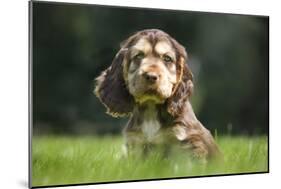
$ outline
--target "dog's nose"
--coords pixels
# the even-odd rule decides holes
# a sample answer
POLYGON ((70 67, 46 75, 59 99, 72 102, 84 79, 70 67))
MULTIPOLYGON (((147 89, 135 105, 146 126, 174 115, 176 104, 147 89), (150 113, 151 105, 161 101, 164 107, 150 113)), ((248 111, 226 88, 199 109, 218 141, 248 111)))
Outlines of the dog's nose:
POLYGON ((155 82, 159 79, 159 75, 157 73, 151 72, 145 72, 144 71, 143 76, 146 80, 147 81, 154 83, 155 82))

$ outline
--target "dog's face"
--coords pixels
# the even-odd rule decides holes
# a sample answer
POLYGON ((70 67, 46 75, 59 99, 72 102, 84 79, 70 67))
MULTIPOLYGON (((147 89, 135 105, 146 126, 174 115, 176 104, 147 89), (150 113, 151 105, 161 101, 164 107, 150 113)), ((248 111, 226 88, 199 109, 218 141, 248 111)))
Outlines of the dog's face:
POLYGON ((124 77, 127 83, 127 86, 130 93, 134 98, 136 102, 141 104, 149 101, 153 103, 164 103, 166 99, 172 96, 173 88, 177 82, 176 59, 176 53, 170 41, 164 37, 160 38, 156 36, 144 36, 137 40, 133 46, 128 48, 128 57, 126 65, 124 68, 124 77))
POLYGON ((101 101, 107 108, 107 112, 114 116, 120 116, 125 115, 131 112, 135 104, 151 103, 160 104, 167 104, 167 111, 173 115, 177 114, 183 106, 184 100, 191 94, 192 88, 192 74, 186 63, 187 57, 185 48, 163 31, 155 29, 138 31, 122 43, 121 48, 113 61, 112 65, 97 78, 97 84, 95 92, 101 101))

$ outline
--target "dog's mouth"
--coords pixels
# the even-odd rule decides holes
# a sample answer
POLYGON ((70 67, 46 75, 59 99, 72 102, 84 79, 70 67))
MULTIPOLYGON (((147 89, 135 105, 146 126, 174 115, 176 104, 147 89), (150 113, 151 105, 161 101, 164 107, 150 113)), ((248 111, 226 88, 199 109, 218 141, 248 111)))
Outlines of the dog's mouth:
POLYGON ((166 99, 170 97, 171 93, 170 88, 169 86, 163 84, 163 82, 158 82, 153 84, 149 84, 144 82, 139 82, 143 80, 135 80, 135 82, 134 82, 129 85, 131 88, 130 92, 134 98, 137 103, 142 104, 147 102, 148 101, 157 104, 163 104, 166 100, 166 99))
POLYGON ((161 93, 156 89, 154 89, 150 88, 142 92, 142 94, 135 96, 136 103, 137 102, 141 104, 148 102, 148 101, 156 104, 163 104, 165 101, 165 99, 161 93))
POLYGON ((157 96, 161 96, 160 95, 157 89, 155 88, 149 88, 143 93, 146 95, 152 95, 153 97, 153 95, 157 96))

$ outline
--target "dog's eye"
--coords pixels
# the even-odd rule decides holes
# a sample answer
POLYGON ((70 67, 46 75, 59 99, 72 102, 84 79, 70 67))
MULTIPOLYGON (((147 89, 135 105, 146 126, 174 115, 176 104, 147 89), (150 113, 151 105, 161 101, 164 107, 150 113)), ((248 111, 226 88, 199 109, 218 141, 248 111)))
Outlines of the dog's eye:
POLYGON ((171 57, 167 55, 163 55, 163 60, 167 63, 173 62, 172 58, 171 57))
POLYGON ((138 54, 134 56, 134 59, 139 60, 143 59, 145 55, 144 54, 143 52, 139 52, 138 54))

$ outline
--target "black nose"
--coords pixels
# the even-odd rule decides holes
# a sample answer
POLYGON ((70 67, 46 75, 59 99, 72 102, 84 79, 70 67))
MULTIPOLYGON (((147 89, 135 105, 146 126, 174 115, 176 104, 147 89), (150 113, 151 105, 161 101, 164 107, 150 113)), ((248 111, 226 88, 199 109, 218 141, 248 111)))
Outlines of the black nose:
POLYGON ((150 72, 147 72, 143 73, 143 76, 147 81, 152 82, 156 82, 159 78, 159 77, 157 73, 150 72))

